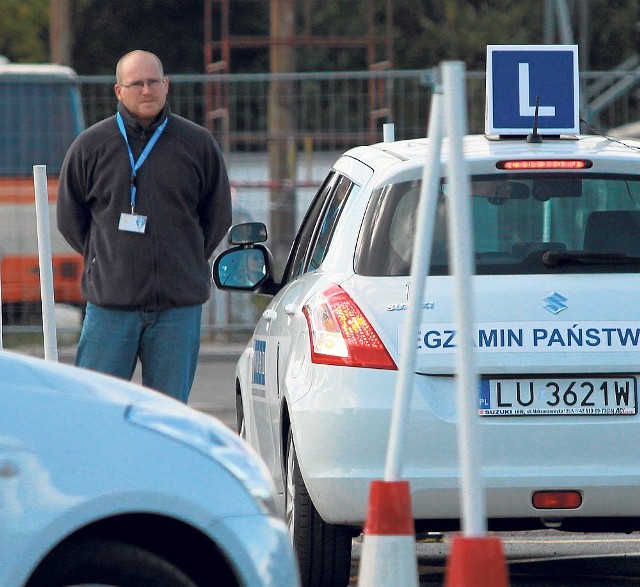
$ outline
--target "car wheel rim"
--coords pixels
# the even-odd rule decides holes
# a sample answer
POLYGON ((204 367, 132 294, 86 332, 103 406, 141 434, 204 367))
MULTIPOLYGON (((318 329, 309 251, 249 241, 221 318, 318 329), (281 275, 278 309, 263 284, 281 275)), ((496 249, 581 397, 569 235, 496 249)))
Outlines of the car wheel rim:
POLYGON ((285 516, 286 523, 290 536, 293 542, 294 532, 295 499, 295 483, 293 478, 294 468, 294 449, 293 444, 290 444, 287 457, 286 478, 285 516))

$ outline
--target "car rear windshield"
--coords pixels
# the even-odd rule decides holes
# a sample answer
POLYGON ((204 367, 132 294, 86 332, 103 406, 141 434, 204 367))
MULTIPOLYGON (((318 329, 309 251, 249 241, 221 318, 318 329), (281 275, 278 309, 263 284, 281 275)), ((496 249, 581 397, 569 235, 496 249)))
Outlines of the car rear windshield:
MULTIPOLYGON (((473 242, 476 274, 526 274, 549 273, 640 272, 640 176, 628 175, 539 173, 523 174, 474 175, 470 180, 473 222, 473 242)), ((402 276, 410 274, 416 218, 421 181, 409 181, 384 186, 375 190, 370 201, 356 251, 355 267, 357 273, 372 276, 402 276)), ((449 185, 443 179, 437 196, 438 200, 431 258, 430 275, 445 275, 449 273, 448 260, 447 216, 449 207, 449 185)))

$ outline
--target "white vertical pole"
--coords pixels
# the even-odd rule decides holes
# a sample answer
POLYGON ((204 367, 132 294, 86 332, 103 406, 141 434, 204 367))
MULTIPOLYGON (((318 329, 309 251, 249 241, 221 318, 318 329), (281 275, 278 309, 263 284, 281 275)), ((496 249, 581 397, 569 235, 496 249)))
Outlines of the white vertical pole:
POLYGON ((43 323, 44 345, 44 360, 58 361, 55 316, 52 259, 51 244, 46 166, 42 165, 33 165, 36 211, 38 246, 43 323))
POLYGON ((410 413, 411 399, 415 376, 417 341, 421 320, 426 277, 430 263, 431 251, 440 179, 440 156, 442 141, 442 122, 441 107, 442 97, 437 89, 432 96, 428 133, 427 157, 423 173, 413 247, 408 309, 406 315, 400 349, 399 373, 397 377, 384 478, 387 481, 398 481, 401 477, 407 425, 410 413))
POLYGON ((486 534, 486 520, 484 488, 481 481, 481 459, 482 451, 478 417, 478 395, 479 385, 473 343, 473 338, 475 327, 471 286, 474 269, 473 260, 473 237, 469 183, 462 143, 467 127, 464 64, 460 62, 445 62, 442 67, 445 102, 445 128, 448 139, 446 146, 448 157, 447 175, 450 186, 450 206, 448 217, 450 256, 454 286, 454 309, 457 344, 456 368, 457 378, 458 448, 460 465, 462 524, 463 533, 468 536, 482 536, 486 534))
POLYGON ((393 142, 395 139, 395 125, 392 123, 385 123, 383 126, 383 142, 393 142))

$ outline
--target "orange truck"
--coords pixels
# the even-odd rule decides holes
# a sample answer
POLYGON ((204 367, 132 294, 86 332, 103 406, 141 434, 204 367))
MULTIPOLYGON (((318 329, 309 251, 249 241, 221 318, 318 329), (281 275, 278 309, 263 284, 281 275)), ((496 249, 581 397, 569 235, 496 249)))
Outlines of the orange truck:
POLYGON ((55 211, 58 175, 66 151, 73 140, 84 129, 84 124, 79 87, 76 74, 71 68, 52 64, 14 64, 2 60, 0 64, 0 282, 3 313, 17 316, 40 310, 41 304, 37 234, 33 172, 33 165, 46 165, 47 170, 54 291, 55 302, 83 307, 85 303, 80 292, 80 280, 82 272, 82 257, 72 250, 57 231, 55 220, 55 211))

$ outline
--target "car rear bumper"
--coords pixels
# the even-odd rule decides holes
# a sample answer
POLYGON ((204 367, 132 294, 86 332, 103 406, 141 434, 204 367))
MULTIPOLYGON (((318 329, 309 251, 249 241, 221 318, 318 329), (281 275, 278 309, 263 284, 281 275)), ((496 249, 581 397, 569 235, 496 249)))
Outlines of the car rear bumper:
MULTIPOLYGON (((640 443, 640 423, 637 416, 520 416, 514 417, 481 418, 478 429, 481 436, 473 444, 482 463, 481 472, 488 518, 532 520, 570 518, 615 518, 636 516, 640 510, 640 463, 634 456, 634 447, 640 443), (582 495, 580 508, 568 510, 539 510, 532 505, 532 494, 538 490, 576 490, 582 495)), ((396 372, 359 369, 335 369, 331 377, 315 379, 332 383, 325 386, 313 385, 311 391, 291 406, 291 420, 301 472, 317 510, 326 522, 359 525, 365 520, 370 482, 384 477, 396 372)), ((410 482, 413 513, 417 520, 457 520, 460 516, 459 474, 457 444, 457 420, 453 379, 418 376, 415 381, 401 476, 410 482)))

